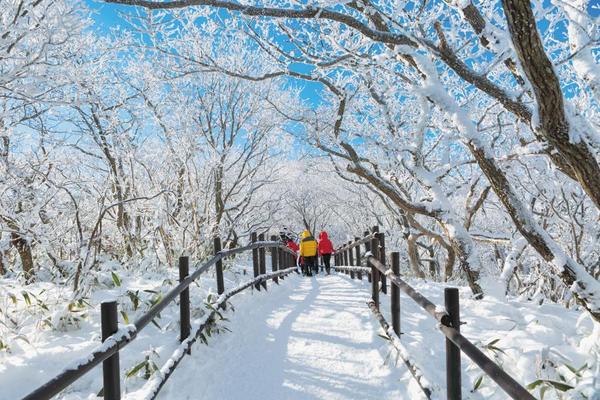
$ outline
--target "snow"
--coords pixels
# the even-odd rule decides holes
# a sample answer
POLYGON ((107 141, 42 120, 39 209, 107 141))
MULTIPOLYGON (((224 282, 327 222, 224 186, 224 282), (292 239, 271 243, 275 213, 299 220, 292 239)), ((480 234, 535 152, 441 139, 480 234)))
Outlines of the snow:
POLYGON ((367 286, 358 294, 355 283, 334 275, 305 278, 296 277, 273 289, 268 297, 256 298, 251 302, 235 299, 233 303, 236 310, 226 326, 232 331, 209 340, 208 346, 194 348, 191 357, 185 359, 162 390, 159 399, 190 399, 194 398, 225 399, 249 398, 254 399, 417 399, 424 398, 404 365, 392 365, 385 360, 390 350, 384 340, 378 336, 379 326, 362 300, 368 293, 367 286), (201 379, 203 385, 189 385, 201 379))
MULTIPOLYGON (((445 343, 436 321, 405 295, 401 295, 401 343, 391 335, 394 345, 377 334, 385 334, 363 300, 370 295, 371 283, 352 279, 343 274, 321 275, 309 279, 292 274, 277 285, 269 283, 268 291, 245 290, 231 299, 231 306, 223 313, 227 321, 217 321, 217 325, 229 329, 208 338, 208 346, 197 342, 192 348, 192 355, 184 358, 159 394, 160 399, 236 398, 287 399, 422 399, 424 394, 400 358, 406 358, 420 370, 435 396, 442 396, 445 385, 445 343)), ((600 366, 600 325, 595 323, 584 313, 548 303, 542 305, 522 299, 506 299, 503 293, 489 294, 482 300, 471 300, 468 287, 460 287, 462 333, 499 364, 519 382, 526 385, 538 379, 558 380, 562 375, 568 384, 592 399, 592 394, 600 390, 598 379, 600 366), (568 367, 583 370, 575 376, 568 367)), ((97 315, 66 332, 49 331, 31 345, 15 346, 0 359, 0 400, 19 398, 63 368, 85 358, 99 343, 97 315)), ((136 337, 120 354, 124 399, 135 400, 147 398, 171 363, 182 354, 185 346, 177 341, 178 306, 165 308, 160 323, 174 327, 160 331, 151 326, 138 333, 136 337), (153 350, 159 370, 147 381, 139 377, 125 378, 125 373, 153 350)), ((501 400, 507 397, 489 378, 484 377, 480 387, 472 394, 474 383, 483 373, 463 355, 463 391, 465 398, 501 400)), ((101 370, 97 367, 56 398, 64 400, 92 399, 102 386, 101 370)), ((436 310, 442 310, 444 284, 409 279, 413 287, 436 304, 436 310)), ((198 305, 215 281, 209 277, 200 281, 203 290, 191 289, 192 303, 198 305)), ((207 318, 208 313, 192 308, 192 326, 197 327, 207 318)), ((389 297, 380 293, 382 314, 391 323, 389 297)), ((237 286, 228 274, 227 287, 238 287, 250 277, 239 277, 237 286)), ((125 325, 119 333, 131 334, 131 326, 125 325)), ((558 399, 550 389, 545 399, 558 399)), ((110 297, 97 293, 97 299, 110 297)))

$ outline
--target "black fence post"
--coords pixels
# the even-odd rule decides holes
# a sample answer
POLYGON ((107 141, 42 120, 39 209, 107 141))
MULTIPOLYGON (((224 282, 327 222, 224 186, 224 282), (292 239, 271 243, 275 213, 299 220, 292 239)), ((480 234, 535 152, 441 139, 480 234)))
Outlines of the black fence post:
MULTIPOLYGON (((461 354, 460 349, 453 344, 450 340, 446 338, 446 368, 447 390, 447 400, 461 400, 461 354)), ((446 311, 450 317, 448 326, 452 327, 460 332, 460 320, 459 297, 459 292, 457 288, 445 288, 444 293, 446 311)))
MULTIPOLYGON (((379 283, 380 279, 379 275, 380 275, 378 270, 373 264, 369 262, 371 269, 371 273, 372 277, 371 281, 372 285, 372 299, 374 302, 378 310, 379 308, 379 283)), ((371 252, 374 259, 379 259, 378 239, 376 237, 371 240, 371 252)))
MULTIPOLYGON (((259 273, 259 260, 258 249, 253 247, 252 252, 253 274, 254 278, 258 277, 259 273)), ((254 231, 251 234, 251 242, 256 244, 257 240, 257 235, 254 231)), ((257 283, 255 285, 255 289, 260 290, 260 285, 261 284, 257 283)))
MULTIPOLYGON (((189 287, 181 292, 180 297, 180 342, 182 342, 189 337, 191 329, 190 316, 190 302, 189 287)), ((182 282, 189 274, 189 257, 185 256, 181 256, 179 259, 179 281, 182 282)))
MULTIPOLYGON (((349 248, 348 251, 349 264, 350 266, 354 266, 355 265, 354 260, 353 248, 349 248)), ((353 270, 352 272, 351 270, 350 275, 352 279, 355 279, 355 274, 353 270)), ((349 245, 353 242, 348 242, 349 244, 349 245)))
MULTIPOLYGON (((261 275, 267 274, 266 273, 266 251, 264 247, 260 247, 262 248, 259 248, 259 271, 261 275)), ((264 242, 266 236, 262 232, 258 237, 259 242, 264 242)), ((262 283, 263 288, 267 290, 267 283, 265 279, 262 283)))
MULTIPOLYGON (((371 251, 371 245, 370 241, 366 241, 368 242, 365 242, 365 254, 371 251)), ((371 272, 367 272, 368 282, 372 282, 372 276, 371 272)), ((365 231, 364 233, 364 237, 368 236, 370 233, 369 231, 365 231)), ((369 265, 368 261, 366 264, 367 268, 369 265)))
MULTIPOLYGON (((401 310, 400 295, 400 290, 398 286, 391 281, 391 303, 392 325, 394 332, 400 337, 401 310)), ((399 276, 400 272, 400 256, 399 252, 391 252, 392 262, 392 271, 395 275, 399 276)))
MULTIPOLYGON (((348 266, 351 266, 350 259, 350 255, 351 249, 348 248, 350 242, 345 243, 346 249, 344 252, 346 262, 344 263, 348 266)), ((352 273, 351 271, 347 271, 346 274, 352 277, 352 273)))
MULTIPOLYGON (((219 295, 225 292, 224 284, 223 271, 223 265, 222 260, 218 260, 216 264, 217 291, 219 295)), ((214 254, 216 255, 222 250, 221 241, 219 237, 214 237, 214 254)))
POLYGON ((285 250, 281 249, 278 249, 277 253, 278 257, 278 265, 279 269, 286 269, 285 258, 285 250))
MULTIPOLYGON (((361 265, 360 254, 360 245, 356 245, 355 248, 355 253, 356 251, 355 258, 356 259, 355 264, 356 266, 360 266, 361 265)), ((358 279, 360 280, 364 279, 362 277, 362 272, 358 270, 357 275, 358 279)), ((361 240, 357 237, 354 238, 355 242, 361 240)))
MULTIPOLYGON (((119 358, 119 354, 117 351, 114 355, 103 361, 103 398, 106 400, 121 400, 120 383, 119 358)), ((102 342, 118 331, 118 320, 117 305, 116 301, 110 301, 101 303, 101 324, 102 342)))
MULTIPOLYGON (((387 266, 386 261, 385 235, 383 232, 378 234, 379 246, 379 259, 381 263, 385 266, 387 266)), ((387 294, 387 282, 386 275, 384 274, 380 274, 381 278, 381 289, 382 293, 387 294)))
MULTIPOLYGON (((271 251, 270 252, 271 256, 271 260, 272 272, 277 272, 278 270, 278 247, 274 246, 275 247, 271 247, 271 251)), ((270 238, 273 242, 277 241, 277 237, 273 234, 270 238)), ((273 277, 273 281, 277 284, 279 280, 278 277, 273 277)))

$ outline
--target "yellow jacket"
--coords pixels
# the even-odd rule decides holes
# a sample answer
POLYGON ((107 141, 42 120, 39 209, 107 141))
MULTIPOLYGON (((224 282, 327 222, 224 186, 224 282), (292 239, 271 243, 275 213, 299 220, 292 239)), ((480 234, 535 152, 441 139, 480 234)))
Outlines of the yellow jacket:
POLYGON ((316 241, 309 231, 305 230, 301 235, 300 246, 300 251, 299 255, 302 257, 309 257, 317 255, 317 249, 318 245, 316 241))

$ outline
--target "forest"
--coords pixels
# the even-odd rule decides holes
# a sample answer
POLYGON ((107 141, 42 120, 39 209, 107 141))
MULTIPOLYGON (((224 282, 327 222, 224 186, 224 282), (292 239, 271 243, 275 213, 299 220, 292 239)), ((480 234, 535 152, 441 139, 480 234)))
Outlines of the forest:
MULTIPOLYGON (((215 236, 227 250, 247 244, 252 231, 276 236, 282 231, 327 231, 337 247, 376 225, 386 234, 387 249, 400 252, 402 275, 417 282, 463 286, 474 305, 489 299, 538 307, 551 306, 554 313, 578 324, 546 333, 570 350, 553 353, 552 345, 529 357, 524 370, 537 369, 540 382, 530 389, 548 398, 598 399, 600 379, 600 4, 594 0, 315 0, 105 0, 0 0, 0 382, 8 382, 13 367, 35 368, 35 352, 52 347, 54 338, 83 336, 86 342, 95 340, 99 303, 110 293, 128 303, 123 320, 151 306, 175 279, 179 255, 202 261, 212 254, 215 236)), ((247 261, 242 257, 226 262, 229 279, 240 279, 247 261)), ((203 298, 212 290, 208 281, 200 284, 203 298)), ((147 353, 146 378, 155 370, 147 353)), ((535 338, 542 344, 548 339, 541 333, 535 338)), ((26 394, 22 389, 6 399, 26 394)))

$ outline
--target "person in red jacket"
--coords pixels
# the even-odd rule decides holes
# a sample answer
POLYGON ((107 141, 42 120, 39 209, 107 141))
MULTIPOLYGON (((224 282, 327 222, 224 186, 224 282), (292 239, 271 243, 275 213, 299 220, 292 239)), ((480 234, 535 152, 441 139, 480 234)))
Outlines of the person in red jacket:
MULTIPOLYGON (((280 233, 280 237, 282 242, 284 242, 286 246, 294 252, 296 253, 296 258, 299 251, 299 245, 292 239, 290 235, 288 235, 285 233, 280 233)), ((300 257, 299 259, 295 261, 302 261, 300 257)))
POLYGON ((288 239, 286 245, 289 248, 293 251, 297 253, 299 251, 299 247, 297 243, 295 243, 292 239, 288 239))
POLYGON ((326 270, 327 274, 330 274, 330 262, 331 256, 334 251, 332 243, 329 239, 327 232, 323 231, 319 235, 318 248, 318 252, 321 257, 326 270))

